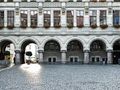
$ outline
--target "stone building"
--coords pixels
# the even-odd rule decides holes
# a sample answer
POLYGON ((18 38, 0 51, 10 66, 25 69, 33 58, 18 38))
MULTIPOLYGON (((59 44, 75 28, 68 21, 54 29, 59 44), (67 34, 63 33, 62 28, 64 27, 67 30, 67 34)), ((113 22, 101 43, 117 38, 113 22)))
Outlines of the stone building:
POLYGON ((71 62, 76 63, 81 63, 85 64, 92 63, 100 63, 104 61, 105 61, 110 64, 117 64, 119 63, 120 53, 120 1, 118 0, 63 0, 59 1, 59 0, 7 0, 0 0, 0 56, 1 58, 4 54, 3 53, 5 52, 5 48, 8 44, 13 43, 15 48, 15 59, 16 64, 24 63, 24 59, 25 49, 26 46, 31 43, 35 43, 37 45, 39 58, 38 59, 39 63, 45 62, 54 63, 54 62, 67 63, 71 62))

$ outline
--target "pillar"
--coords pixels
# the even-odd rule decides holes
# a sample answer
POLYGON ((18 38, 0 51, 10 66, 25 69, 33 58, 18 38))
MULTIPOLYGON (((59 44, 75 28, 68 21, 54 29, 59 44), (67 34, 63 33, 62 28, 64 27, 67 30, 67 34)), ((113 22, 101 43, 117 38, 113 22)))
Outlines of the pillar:
POLYGON ((112 60, 113 62, 112 57, 112 50, 107 50, 107 62, 108 64, 112 64, 112 60))
POLYGON ((38 50, 38 54, 39 58, 38 56, 39 60, 38 63, 43 63, 43 52, 45 51, 41 50, 38 50))
POLYGON ((73 15, 74 13, 74 20, 73 18, 74 24, 73 22, 75 28, 77 25, 77 19, 75 18, 77 18, 76 14, 76 10, 75 9, 73 15))
POLYGON ((61 61, 64 65, 66 62, 66 50, 62 50, 61 53, 61 57, 62 61, 61 61))
POLYGON ((89 62, 89 50, 84 50, 84 64, 88 64, 89 62))
POLYGON ((43 23, 44 17, 44 11, 42 9, 42 4, 43 3, 39 2, 38 15, 38 27, 43 27, 44 21, 43 23))
POLYGON ((100 26, 100 12, 101 11, 97 10, 97 26, 100 26))
POLYGON ((51 27, 55 26, 54 25, 54 19, 53 21, 54 17, 53 10, 51 10, 51 27))
POLYGON ((62 1, 62 6, 61 19, 61 25, 62 27, 66 27, 66 11, 65 7, 66 5, 65 4, 67 3, 63 2, 62 1))
POLYGON ((15 56, 14 61, 15 59, 15 64, 21 64, 20 57, 20 50, 15 50, 15 56))
POLYGON ((30 27, 31 23, 30 14, 31 16, 30 10, 28 10, 28 12, 27 16, 28 14, 27 19, 28 20, 27 23, 28 27, 30 27))
POLYGON ((15 22, 14 23, 15 27, 20 27, 20 23, 21 25, 20 20, 20 16, 19 3, 17 1, 15 4, 16 8, 15 9, 15 17, 14 15, 15 21, 14 19, 15 22))
POLYGON ((7 27, 7 10, 4 10, 4 26, 7 27))

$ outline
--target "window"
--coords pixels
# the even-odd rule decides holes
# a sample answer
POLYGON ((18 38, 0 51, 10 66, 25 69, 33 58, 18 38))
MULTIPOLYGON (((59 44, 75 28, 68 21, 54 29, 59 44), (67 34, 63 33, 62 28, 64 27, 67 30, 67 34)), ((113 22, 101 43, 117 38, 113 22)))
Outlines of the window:
POLYGON ((36 0, 31 0, 31 2, 36 2, 36 0))
POLYGON ((82 2, 82 0, 77 0, 77 2, 82 2))
POLYGON ((98 0, 101 2, 106 2, 106 0, 98 0))
POLYGON ((44 27, 48 28, 49 26, 50 28, 51 20, 51 15, 50 17, 51 13, 50 11, 44 11, 44 27))
POLYGON ((27 16, 28 12, 26 11, 21 11, 20 14, 21 18, 20 22, 21 20, 21 27, 26 28, 27 26, 27 21, 28 23, 27 18, 27 16))
POLYGON ((73 2, 73 0, 69 0, 69 2, 73 2))
POLYGON ((54 2, 59 2, 59 0, 54 0, 54 2))
POLYGON ((100 10, 100 25, 106 25, 107 23, 107 21, 106 10, 100 10))
POLYGON ((97 2, 97 0, 89 0, 92 2, 97 2))
POLYGON ((97 11, 96 10, 92 10, 91 12, 90 10, 90 26, 94 26, 95 25, 96 27, 97 19, 97 11))
POLYGON ((45 0, 45 2, 51 2, 51 0, 45 0))
POLYGON ((120 25, 120 11, 118 10, 114 10, 113 13, 113 25, 120 25))
POLYGON ((4 2, 4 0, 0 0, 0 2, 4 2))
POLYGON ((13 0, 7 0, 7 2, 13 2, 13 0))
POLYGON ((0 28, 3 27, 4 27, 4 11, 0 11, 0 28))
POLYGON ((37 27, 37 11, 31 11, 31 27, 37 27))
POLYGON ((12 28, 13 26, 14 28, 14 11, 7 11, 7 26, 12 28))
POLYGON ((120 2, 120 0, 114 0, 114 2, 120 2))
POLYGON ((73 27, 73 14, 74 12, 70 10, 68 11, 67 12, 67 27, 73 27))
POLYGON ((83 21, 84 13, 83 11, 77 11, 77 27, 82 27, 83 26, 83 22, 84 20, 83 21))
POLYGON ((60 10, 56 10, 55 12, 54 10, 54 26, 56 27, 60 27, 60 20, 61 22, 60 14, 60 10))
POLYGON ((22 0, 22 2, 27 2, 27 0, 22 0))

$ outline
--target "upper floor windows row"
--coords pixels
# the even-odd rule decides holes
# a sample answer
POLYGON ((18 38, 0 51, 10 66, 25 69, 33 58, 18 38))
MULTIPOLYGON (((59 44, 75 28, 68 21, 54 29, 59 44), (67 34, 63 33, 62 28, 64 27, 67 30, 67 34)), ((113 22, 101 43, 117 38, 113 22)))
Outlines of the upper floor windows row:
MULTIPOLYGON (((106 0, 88 0, 91 2, 98 2, 96 1, 102 2, 106 2, 106 0)), ((13 2, 15 0, 7 0, 7 2, 13 2)), ((59 2, 61 0, 53 0, 54 3, 55 2, 59 2)), ((45 2, 51 2, 52 0, 45 0, 45 2)), ((74 0, 66 0, 69 2, 74 2, 74 0)), ((114 0, 114 2, 120 2, 120 0, 114 0)), ((27 2, 27 0, 20 0, 23 2, 27 2)), ((36 0, 29 0, 32 2, 36 2, 36 0)), ((75 0, 78 2, 82 2, 82 0, 75 0)), ((4 2, 4 0, 0 0, 0 2, 4 2)))
MULTIPOLYGON (((20 26, 23 28, 29 27, 33 27, 34 28, 38 26, 38 20, 41 21, 43 21, 43 25, 45 28, 49 28, 51 26, 57 27, 55 28, 61 27, 62 23, 62 12, 59 10, 54 10, 53 12, 49 10, 47 10, 43 11, 43 19, 39 20, 39 16, 37 15, 39 15, 37 10, 33 10, 28 13, 28 11, 26 10, 21 10, 20 13, 20 26)), ((99 26, 105 28, 108 26, 107 23, 107 10, 90 10, 89 13, 89 17, 87 22, 89 22, 89 24, 92 28, 96 28, 99 22, 99 26)), ((79 27, 83 27, 84 25, 84 21, 86 17, 85 18, 84 11, 82 10, 76 10, 76 12, 73 10, 67 10, 66 13, 66 20, 63 21, 66 21, 66 26, 69 28, 76 26, 79 27)), ((4 27, 5 25, 3 24, 7 23, 7 27, 9 28, 13 28, 14 27, 15 19, 15 12, 11 10, 10 10, 8 11, 7 12, 7 19, 4 17, 6 17, 4 13, 5 13, 4 11, 0 11, 0 28, 4 27), (6 22, 3 21, 8 21, 6 22)), ((113 26, 118 27, 120 27, 120 10, 113 10, 113 16, 111 17, 113 22, 113 26)))

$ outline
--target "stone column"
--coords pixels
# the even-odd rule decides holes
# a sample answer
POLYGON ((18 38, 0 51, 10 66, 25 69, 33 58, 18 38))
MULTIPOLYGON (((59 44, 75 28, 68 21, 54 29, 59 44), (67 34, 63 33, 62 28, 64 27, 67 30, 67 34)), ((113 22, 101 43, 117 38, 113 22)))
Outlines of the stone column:
POLYGON ((89 50, 84 50, 84 64, 88 64, 89 62, 89 50))
POLYGON ((15 64, 21 64, 20 57, 20 50, 15 50, 15 59, 14 57, 15 61, 15 64))
POLYGON ((39 60, 38 63, 43 63, 43 52, 45 51, 41 50, 38 50, 38 54, 39 58, 38 56, 39 60))
POLYGON ((61 60, 63 61, 61 61, 64 65, 66 62, 66 50, 62 50, 61 53, 61 60))
POLYGON ((107 50, 107 62, 108 64, 112 64, 112 60, 113 62, 112 57, 112 50, 107 50))

